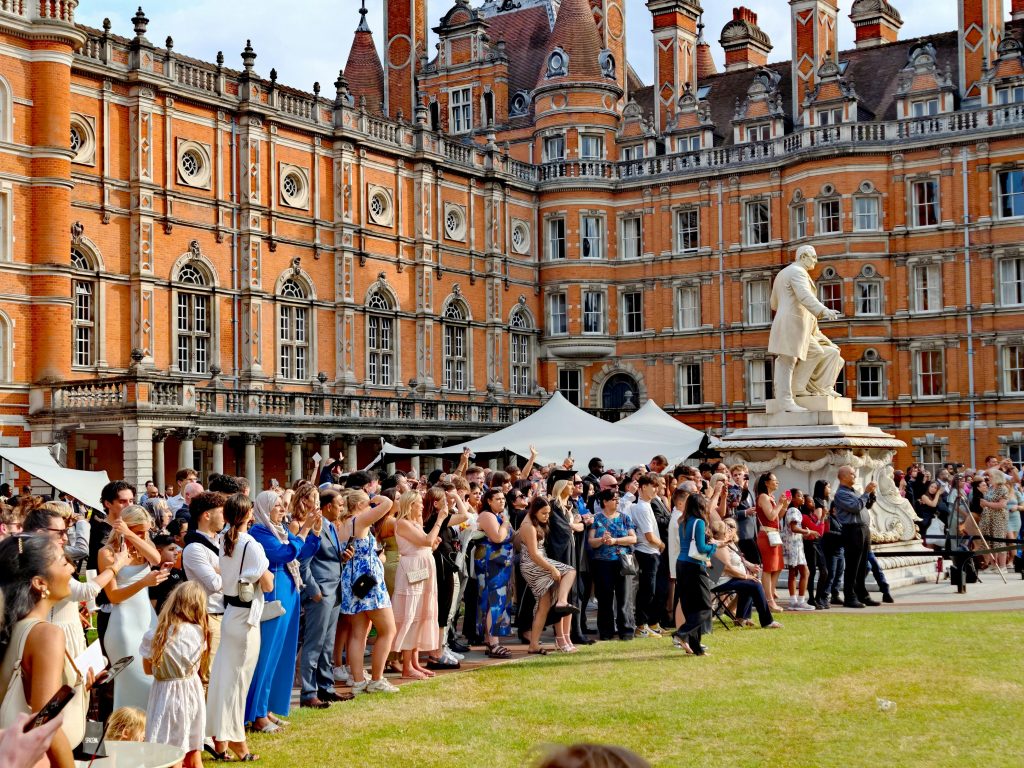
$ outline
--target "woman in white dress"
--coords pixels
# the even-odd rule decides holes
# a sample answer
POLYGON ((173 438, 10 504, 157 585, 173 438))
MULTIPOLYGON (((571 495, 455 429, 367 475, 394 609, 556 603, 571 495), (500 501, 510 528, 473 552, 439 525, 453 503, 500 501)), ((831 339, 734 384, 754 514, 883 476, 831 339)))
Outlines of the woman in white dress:
POLYGON ((145 634, 140 649, 146 671, 154 676, 147 709, 146 742, 171 745, 185 750, 184 768, 202 768, 202 756, 206 710, 202 679, 208 675, 210 662, 210 630, 206 608, 207 594, 198 582, 183 582, 171 592, 161 611, 156 628, 145 634))
POLYGON ((104 641, 105 654, 112 663, 126 656, 133 656, 134 660, 114 681, 114 709, 128 706, 143 709, 147 706, 152 677, 145 673, 139 649, 144 635, 156 623, 156 616, 149 599, 149 589, 163 582, 169 576, 166 569, 152 570, 148 561, 125 536, 123 529, 127 529, 146 541, 151 524, 150 514, 142 506, 132 505, 122 511, 120 520, 116 522, 104 548, 99 551, 98 564, 100 571, 109 568, 122 548, 126 548, 131 558, 129 564, 120 569, 114 581, 104 588, 112 607, 104 641))
POLYGON ((240 761, 253 761, 259 758, 250 752, 246 743, 244 716, 247 695, 260 651, 260 623, 265 593, 273 590, 273 574, 269 569, 270 563, 261 545, 246 532, 253 518, 253 502, 243 494, 234 494, 224 504, 224 517, 228 527, 221 545, 219 562, 225 601, 225 611, 221 628, 221 640, 214 659, 208 688, 206 734, 213 739, 218 758, 224 759, 229 748, 240 761), (240 585, 244 594, 240 597, 240 585))

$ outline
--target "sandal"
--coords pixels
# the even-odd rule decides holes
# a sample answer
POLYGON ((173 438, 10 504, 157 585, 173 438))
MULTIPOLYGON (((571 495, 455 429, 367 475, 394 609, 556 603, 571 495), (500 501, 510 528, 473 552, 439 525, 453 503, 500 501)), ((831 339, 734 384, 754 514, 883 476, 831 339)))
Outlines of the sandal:
POLYGON ((268 714, 268 719, 273 723, 281 727, 287 727, 290 725, 290 721, 281 718, 276 715, 271 713, 272 714, 268 714))
POLYGON ((542 647, 535 650, 529 649, 527 654, 545 656, 549 654, 548 649, 542 647))
POLYGON ((253 762, 259 760, 259 756, 254 754, 250 752, 245 753, 247 754, 236 758, 238 762, 253 762))
POLYGON ((511 658, 511 651, 499 643, 493 644, 495 645, 486 644, 485 656, 496 659, 506 659, 511 658))
POLYGON ((254 724, 251 729, 252 731, 267 734, 272 734, 280 732, 282 730, 281 726, 270 720, 267 724, 261 727, 256 727, 254 724))

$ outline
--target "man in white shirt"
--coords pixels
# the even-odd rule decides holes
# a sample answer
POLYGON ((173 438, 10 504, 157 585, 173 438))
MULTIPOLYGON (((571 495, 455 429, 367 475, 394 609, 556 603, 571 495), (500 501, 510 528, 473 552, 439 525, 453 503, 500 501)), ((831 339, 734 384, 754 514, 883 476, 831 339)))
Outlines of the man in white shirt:
POLYGON ((630 515, 636 531, 637 542, 634 548, 638 569, 638 586, 635 607, 637 637, 649 637, 661 635, 657 630, 652 630, 650 624, 659 625, 661 611, 657 608, 655 597, 656 591, 656 581, 659 557, 666 545, 661 541, 655 516, 651 504, 652 499, 656 496, 658 487, 656 476, 650 474, 640 475, 638 482, 637 499, 630 510, 630 515))
POLYGON ((211 635, 210 656, 214 656, 220 641, 222 619, 224 611, 224 601, 222 591, 222 581, 219 566, 220 533, 224 526, 223 506, 228 498, 222 493, 204 492, 192 498, 190 507, 192 529, 185 537, 186 544, 182 554, 182 566, 188 579, 199 583, 207 594, 207 610, 211 635))
POLYGON ((178 470, 175 476, 178 494, 174 496, 170 496, 167 500, 168 508, 174 516, 180 508, 186 504, 186 501, 183 494, 185 488, 189 483, 198 481, 198 474, 193 468, 183 468, 178 470))

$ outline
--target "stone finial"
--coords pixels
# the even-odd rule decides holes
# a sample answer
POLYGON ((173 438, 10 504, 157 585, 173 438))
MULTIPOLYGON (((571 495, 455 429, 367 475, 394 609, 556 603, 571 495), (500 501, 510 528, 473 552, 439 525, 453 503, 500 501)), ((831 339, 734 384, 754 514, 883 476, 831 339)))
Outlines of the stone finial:
POLYGON ((278 74, 276 68, 272 68, 270 71, 269 76, 271 83, 276 84, 278 78, 278 74))
POLYGON ((218 51, 215 60, 218 68, 223 67, 225 59, 223 51, 218 51))
POLYGON ((315 96, 319 97, 321 91, 321 87, 319 81, 315 81, 313 85, 313 92, 315 96))
POLYGON ((173 37, 167 36, 165 43, 165 47, 169 53, 172 51, 174 46, 174 42, 173 37))
POLYGON ((104 17, 102 24, 102 28, 105 35, 109 35, 112 28, 112 24, 109 17, 104 17))
POLYGON ((246 45, 241 54, 243 65, 245 72, 251 74, 254 66, 257 55, 251 45, 251 40, 246 40, 246 45))
POLYGON ((334 83, 336 90, 336 98, 339 100, 343 99, 347 96, 349 91, 347 82, 344 75, 344 70, 339 70, 338 76, 334 83))
POLYGON ((365 0, 362 0, 360 11, 361 18, 356 31, 361 32, 371 32, 370 28, 367 22, 367 12, 365 0))
POLYGON ((148 24, 150 20, 146 17, 141 6, 139 6, 133 18, 134 31, 137 38, 144 38, 147 30, 148 24))

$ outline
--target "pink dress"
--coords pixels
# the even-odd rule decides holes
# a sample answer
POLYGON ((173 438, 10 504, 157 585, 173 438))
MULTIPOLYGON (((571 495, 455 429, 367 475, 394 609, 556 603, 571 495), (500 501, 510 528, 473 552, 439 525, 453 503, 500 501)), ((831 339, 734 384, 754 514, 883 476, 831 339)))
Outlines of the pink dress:
POLYGON ((415 546, 403 537, 400 529, 395 533, 400 556, 395 578, 395 586, 392 605, 397 630, 392 650, 397 651, 420 649, 428 650, 437 647, 439 632, 437 609, 437 588, 435 564, 431 548, 415 546), (409 575, 424 570, 428 573, 427 578, 410 584, 409 575))

